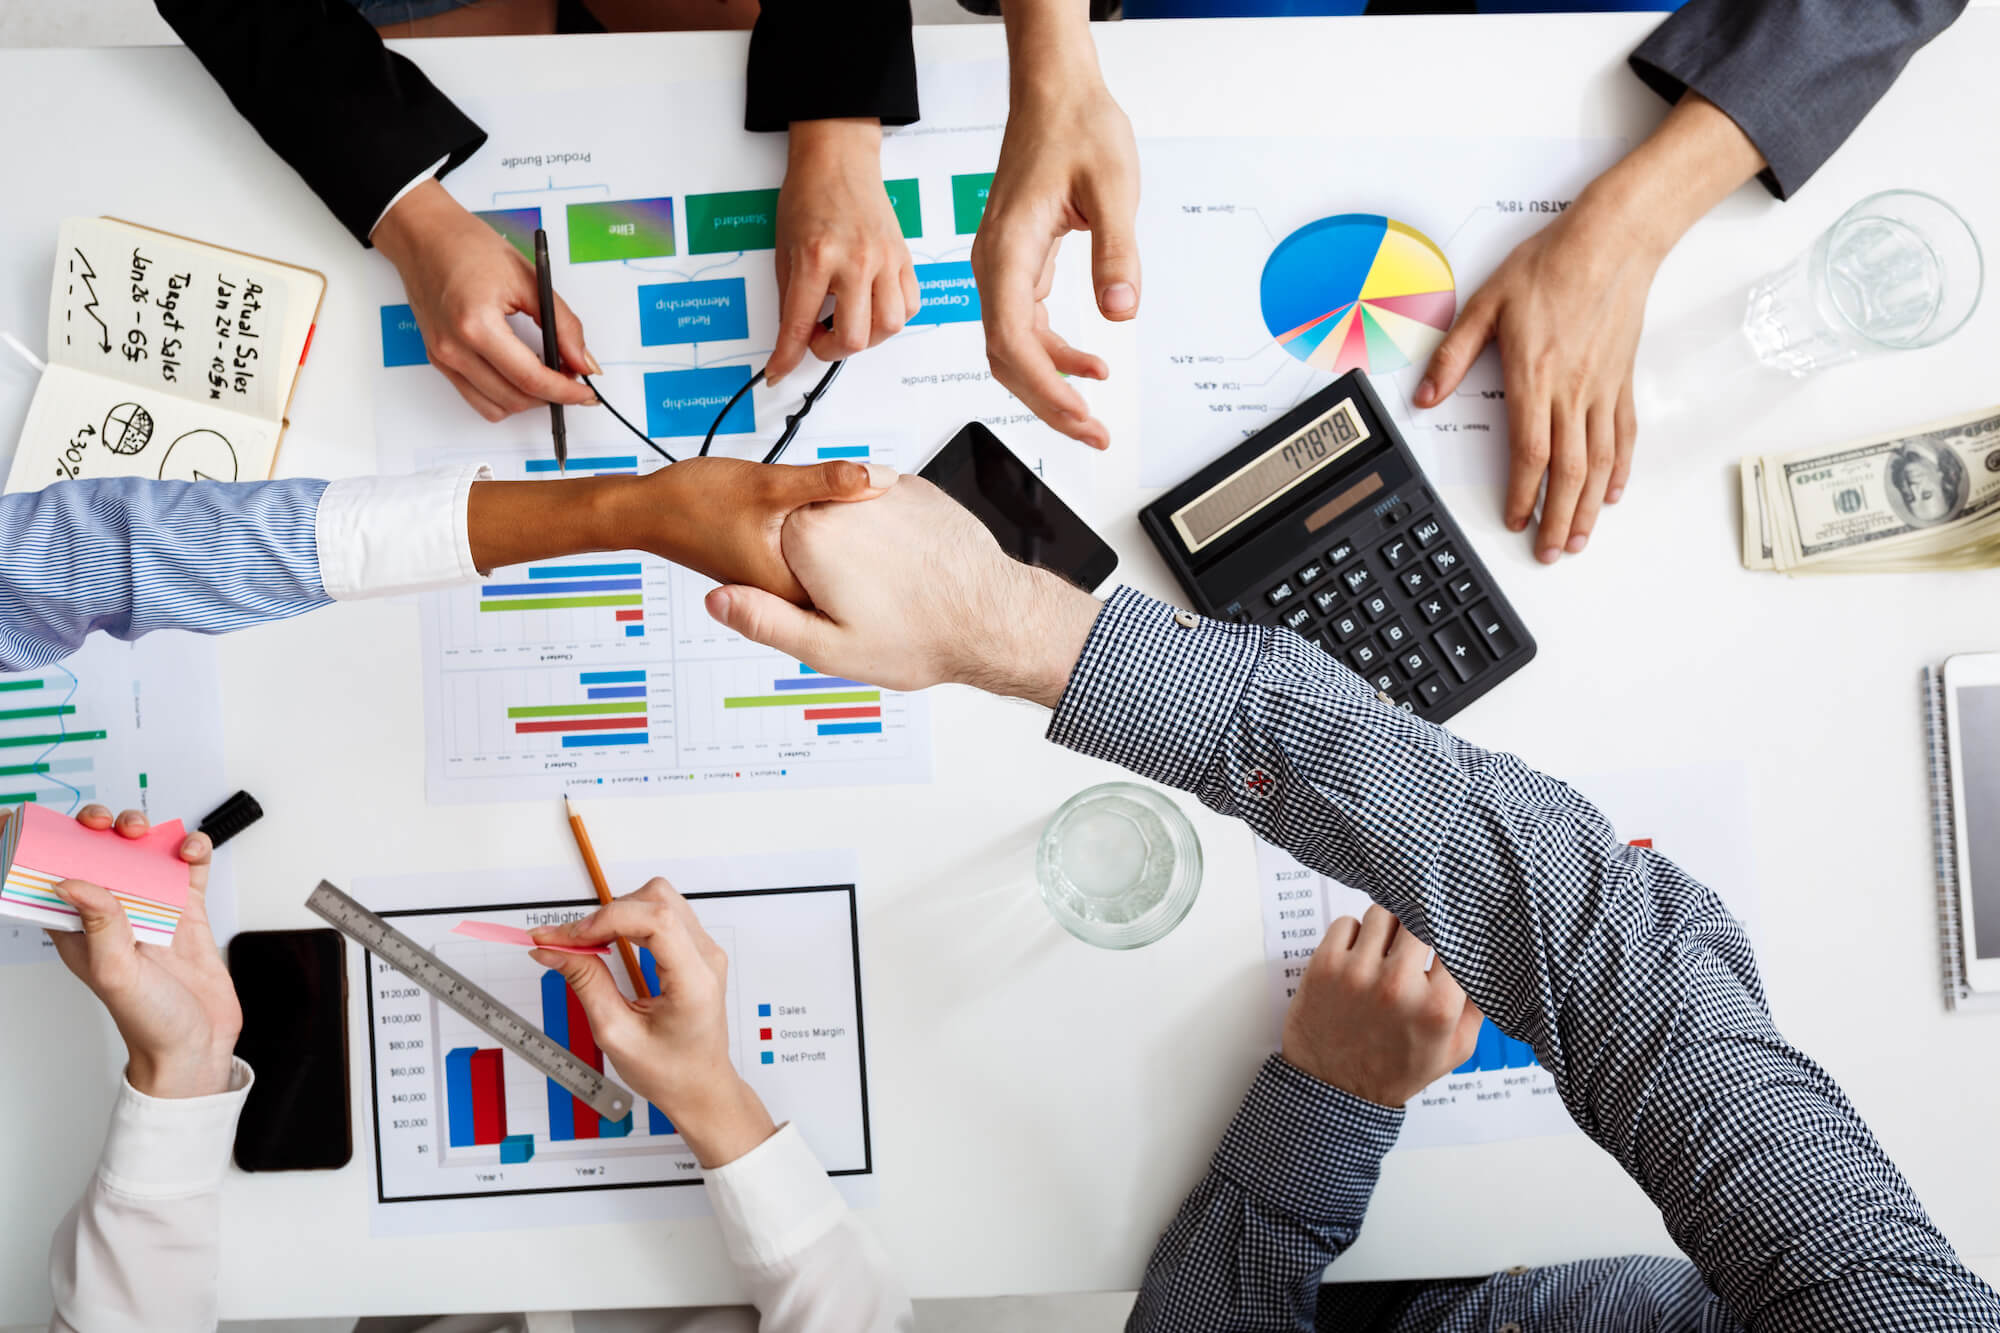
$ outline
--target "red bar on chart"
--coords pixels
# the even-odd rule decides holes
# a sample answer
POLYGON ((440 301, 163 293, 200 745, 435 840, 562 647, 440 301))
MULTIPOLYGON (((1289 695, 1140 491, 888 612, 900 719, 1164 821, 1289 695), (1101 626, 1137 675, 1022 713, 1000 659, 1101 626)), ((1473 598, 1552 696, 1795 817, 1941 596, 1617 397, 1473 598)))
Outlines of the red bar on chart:
POLYGON ((838 707, 810 708, 803 710, 803 718, 808 721, 852 719, 872 719, 881 717, 881 710, 879 706, 863 706, 861 707, 838 707))
POLYGON ((638 622, 643 620, 644 614, 643 608, 637 608, 616 611, 615 620, 621 622, 638 622))
POLYGON ((517 734, 525 734, 606 730, 645 730, 648 726, 648 719, 644 716, 628 718, 594 718, 515 723, 517 734))
POLYGON ((473 1141, 475 1145, 496 1145, 507 1137, 505 1091, 502 1073, 502 1052, 496 1048, 474 1050, 470 1062, 470 1079, 472 1094, 474 1128, 473 1141))
MULTIPOLYGON (((588 1021, 574 990, 567 990, 567 1020, 569 1049, 578 1058, 600 1072, 604 1069, 603 1056, 596 1043, 588 1021)), ((574 1137, 578 1139, 594 1139, 599 1137, 600 1116, 584 1099, 573 1097, 574 1137)))

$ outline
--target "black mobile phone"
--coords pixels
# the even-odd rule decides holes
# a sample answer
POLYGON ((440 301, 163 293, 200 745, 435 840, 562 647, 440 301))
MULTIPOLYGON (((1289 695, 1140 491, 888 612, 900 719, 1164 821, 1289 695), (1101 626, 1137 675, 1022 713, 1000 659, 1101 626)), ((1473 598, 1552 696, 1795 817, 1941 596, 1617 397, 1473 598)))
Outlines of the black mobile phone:
POLYGON ((987 427, 977 422, 966 425, 919 473, 966 507, 990 530, 1006 553, 1024 562, 1051 570, 1087 591, 1094 591, 1117 567, 1117 553, 1065 503, 987 427))
POLYGON ((255 1079, 240 1118, 233 1153, 244 1171, 330 1169, 344 1166, 352 1156, 348 1062, 346 981, 343 938, 333 929, 239 932, 228 945, 228 963, 245 1019, 235 1052, 253 1068, 255 1079))

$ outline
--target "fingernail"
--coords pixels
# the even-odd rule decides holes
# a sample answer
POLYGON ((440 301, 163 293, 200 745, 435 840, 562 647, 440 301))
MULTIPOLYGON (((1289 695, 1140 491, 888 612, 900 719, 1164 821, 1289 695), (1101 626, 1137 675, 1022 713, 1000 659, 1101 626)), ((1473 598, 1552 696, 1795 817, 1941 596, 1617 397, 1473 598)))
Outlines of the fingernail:
POLYGON ((1613 487, 1607 491, 1605 498, 1605 502, 1611 504, 1617 503, 1622 496, 1623 491, 1622 487, 1613 487))
POLYGON ((712 590, 708 597, 709 610, 712 615, 718 619, 725 619, 731 612, 731 594, 723 589, 712 590))
POLYGON ((1107 313, 1127 313, 1137 306, 1137 291, 1130 283, 1114 283, 1104 288, 1100 294, 1100 308, 1107 313))
POLYGON ((1508 528, 1511 532, 1518 533, 1524 531, 1528 521, 1524 518, 1510 519, 1507 523, 1508 528))
POLYGON ((1589 534, 1576 534, 1569 539, 1566 549, 1572 555, 1581 553, 1587 545, 1589 540, 1589 534))
POLYGON ((888 489, 896 484, 898 477, 896 469, 889 465, 876 462, 869 462, 864 465, 868 475, 869 485, 876 489, 888 489))
POLYGON ((1418 406, 1430 407, 1436 393, 1435 382, 1431 378, 1426 378, 1420 384, 1415 395, 1418 406))
POLYGON ((1543 564, 1554 564, 1561 554, 1560 548, 1553 546, 1545 546, 1538 552, 1537 557, 1543 564))
POLYGON ((181 853, 184 857, 196 855, 201 848, 197 837, 191 836, 182 844, 181 853))
POLYGON ((585 351, 585 358, 590 368, 591 375, 601 375, 603 372, 600 365, 592 353, 587 348, 585 351))

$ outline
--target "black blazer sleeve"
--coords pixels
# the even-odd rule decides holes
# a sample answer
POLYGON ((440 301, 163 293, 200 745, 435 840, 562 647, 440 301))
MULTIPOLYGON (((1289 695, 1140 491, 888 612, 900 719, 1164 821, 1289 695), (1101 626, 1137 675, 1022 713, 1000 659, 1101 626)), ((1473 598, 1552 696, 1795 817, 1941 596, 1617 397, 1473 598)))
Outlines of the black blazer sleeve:
POLYGON ((1761 179, 1778 198, 1788 198, 1834 153, 1892 84, 1912 55, 1959 16, 1967 0, 1691 0, 1641 45, 1630 59, 1636 74, 1671 102, 1691 88, 1726 112, 1759 148, 1769 165, 1761 179))
POLYGON ((919 118, 910 0, 764 0, 750 42, 746 128, 753 132, 785 130, 792 121, 846 117, 873 117, 890 126, 910 124, 919 118))
POLYGON ((157 8, 261 136, 301 177, 363 245, 389 200, 427 168, 444 158, 446 171, 464 161, 485 141, 485 135, 406 58, 389 52, 372 26, 343 0, 156 0, 157 8))

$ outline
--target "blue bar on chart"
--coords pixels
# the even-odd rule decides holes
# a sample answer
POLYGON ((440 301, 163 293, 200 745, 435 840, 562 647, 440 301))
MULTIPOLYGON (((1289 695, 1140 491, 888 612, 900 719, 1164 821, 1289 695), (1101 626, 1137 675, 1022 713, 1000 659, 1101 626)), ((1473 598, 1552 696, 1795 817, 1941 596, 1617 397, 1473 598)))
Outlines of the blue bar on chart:
POLYGON ((820 445, 815 452, 820 460, 853 459, 867 459, 870 455, 870 446, 864 445, 820 445))
POLYGON ((1535 1066, 1538 1062, 1530 1045, 1506 1035, 1488 1018, 1482 1020, 1473 1056, 1451 1072, 1455 1075, 1535 1066))
POLYGON ((579 682, 586 686, 625 684, 644 684, 647 678, 647 672, 641 668, 636 670, 588 671, 580 673, 579 682))
POLYGON ((562 748, 596 748, 616 746, 645 745, 649 742, 648 732, 564 736, 562 740, 562 748))
POLYGON ((599 1138, 611 1138, 628 1137, 633 1129, 634 1121, 633 1113, 629 1111, 618 1122, 600 1116, 598 1134, 599 1138))
POLYGON ((528 576, 531 580, 548 579, 638 576, 642 574, 642 565, 637 562, 626 563, 574 565, 570 564, 534 567, 529 570, 528 576))
POLYGON ((532 1160, 534 1149, 534 1139, 532 1135, 525 1134, 510 1136, 502 1140, 500 1146, 500 1160, 502 1164, 521 1164, 532 1160))
POLYGON ((739 277, 640 286, 638 290, 640 341, 645 347, 743 339, 749 336, 745 280, 739 277))
MULTIPOLYGON (((646 434, 653 437, 704 437, 731 398, 752 379, 752 368, 745 364, 649 372, 643 377, 647 416, 646 434)), ((721 419, 717 434, 754 434, 756 427, 751 393, 745 392, 721 419)))
POLYGON ((641 590, 642 582, 639 578, 619 579, 585 579, 561 581, 545 578, 525 583, 485 585, 482 589, 482 596, 550 595, 585 592, 620 592, 641 590))
POLYGON ((383 363, 385 368, 428 364, 428 355, 412 309, 409 305, 384 305, 380 310, 383 363))
POLYGON ((636 686, 594 687, 587 689, 586 696, 592 700, 617 699, 644 699, 648 691, 644 685, 636 686))
POLYGON ((781 691, 798 690, 814 690, 841 687, 870 688, 863 682, 844 678, 821 676, 816 673, 810 678, 806 679, 789 678, 774 680, 773 688, 781 691))
POLYGON ((474 1144, 475 1129, 471 1067, 473 1047, 453 1049, 446 1055, 446 1099, 448 1118, 448 1142, 451 1147, 470 1147, 474 1144))
POLYGON ((982 319, 980 297, 969 261, 914 265, 920 292, 920 309, 906 321, 908 326, 969 322, 976 323, 982 319))
POLYGON ((591 457, 571 456, 560 468, 555 458, 531 458, 525 461, 525 471, 531 474, 549 474, 562 473, 566 475, 582 473, 636 473, 639 461, 637 455, 612 455, 591 457))
POLYGON ((822 723, 817 724, 817 735, 822 736, 840 736, 847 735, 880 734, 884 728, 878 720, 871 722, 856 722, 822 723))
MULTIPOLYGON (((566 1050, 569 1046, 568 1017, 569 987, 560 972, 548 971, 541 978, 542 1019, 544 1034, 566 1050)), ((552 1080, 547 1080, 549 1136, 553 1142, 575 1139, 574 1097, 552 1080)))

